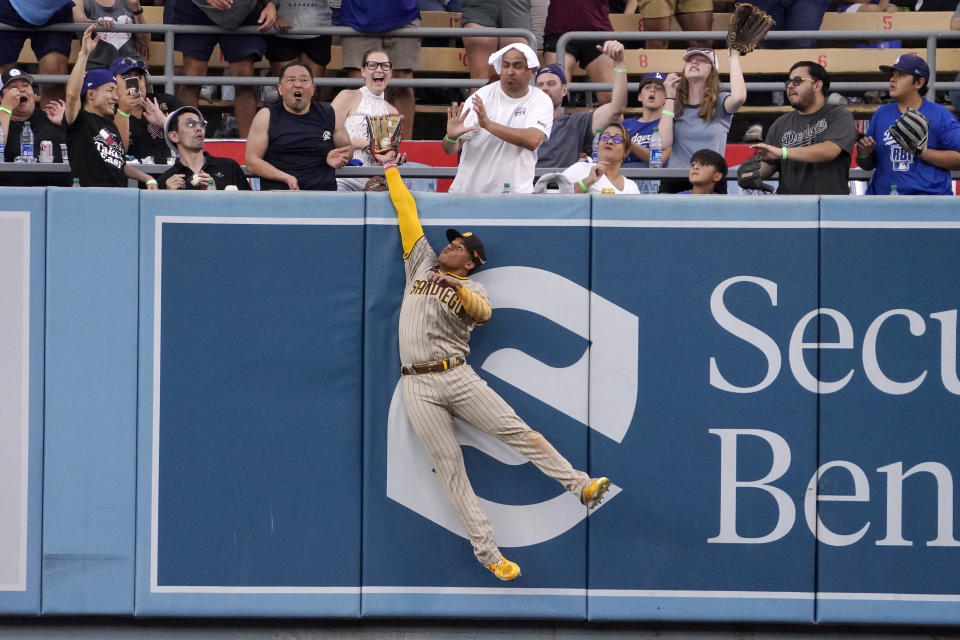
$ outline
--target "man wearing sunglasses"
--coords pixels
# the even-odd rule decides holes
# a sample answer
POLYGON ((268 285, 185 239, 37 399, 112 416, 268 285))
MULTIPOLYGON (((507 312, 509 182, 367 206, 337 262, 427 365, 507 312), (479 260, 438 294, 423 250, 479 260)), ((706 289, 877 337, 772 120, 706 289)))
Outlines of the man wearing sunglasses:
POLYGON ((177 153, 178 157, 175 163, 158 179, 162 188, 172 190, 207 190, 212 180, 217 190, 223 190, 230 186, 234 186, 239 190, 249 191, 250 187, 241 167, 232 159, 215 157, 204 151, 205 132, 207 124, 199 110, 194 107, 186 106, 173 111, 167 118, 163 130, 165 138, 171 149, 177 153))
POLYGON ((114 121, 121 134, 126 154, 131 155, 141 160, 150 159, 157 164, 165 164, 170 156, 170 150, 164 139, 163 129, 168 113, 185 105, 180 100, 171 94, 161 93, 150 93, 147 81, 148 72, 146 63, 141 58, 121 56, 115 59, 110 65, 109 70, 116 76, 118 88, 118 105, 114 121), (136 89, 129 87, 127 81, 132 78, 137 80, 136 89))
MULTIPOLYGON (((853 117, 844 106, 825 103, 825 95, 831 85, 828 73, 821 65, 810 61, 799 61, 792 66, 785 84, 787 98, 794 111, 780 116, 769 128, 764 142, 750 146, 758 151, 759 176, 767 178, 779 171, 779 194, 792 194, 847 195, 851 155, 857 136, 853 117)), ((739 183, 742 188, 754 188, 758 186, 744 183, 743 175, 756 160, 752 159, 741 164, 739 183)))

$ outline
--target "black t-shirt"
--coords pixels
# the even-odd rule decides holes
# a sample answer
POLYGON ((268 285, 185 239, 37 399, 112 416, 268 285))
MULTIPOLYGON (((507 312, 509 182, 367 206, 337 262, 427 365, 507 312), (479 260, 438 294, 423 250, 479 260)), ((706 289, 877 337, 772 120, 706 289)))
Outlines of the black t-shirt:
POLYGON ((840 146, 841 152, 834 160, 816 163, 789 159, 775 161, 780 173, 777 193, 800 195, 845 195, 849 194, 848 179, 851 156, 857 137, 855 122, 850 112, 842 105, 825 104, 819 111, 809 114, 803 114, 795 110, 780 116, 769 128, 764 142, 778 148, 809 146, 828 141, 840 146))
POLYGON ((125 161, 124 151, 120 134, 112 119, 103 117, 81 109, 74 122, 67 126, 67 138, 70 163, 74 177, 79 178, 80 186, 127 187, 127 179, 123 172, 125 161))
MULTIPOLYGON (((295 115, 287 111, 281 101, 269 106, 270 116, 267 149, 263 159, 278 169, 296 177, 301 190, 320 190, 337 191, 337 186, 334 169, 326 164, 326 155, 334 148, 333 137, 335 126, 335 113, 328 104, 313 103, 308 112, 302 115, 295 115)), ((284 183, 261 179, 261 190, 283 190, 288 189, 284 183)))
MULTIPOLYGON (((141 160, 148 157, 152 157, 155 164, 165 164, 172 152, 164 139, 163 126, 152 125, 147 119, 130 116, 130 127, 131 143, 127 151, 127 155, 132 155, 141 160)), ((148 100, 156 99, 163 114, 168 115, 172 111, 184 106, 182 102, 173 95, 161 93, 147 95, 148 100)))
MULTIPOLYGON (((229 185, 235 185, 240 190, 249 191, 251 188, 240 165, 232 159, 216 157, 204 152, 205 161, 202 170, 212 177, 218 190, 222 190, 229 185)), ((166 189, 166 181, 175 174, 183 174, 186 179, 185 190, 206 190, 207 184, 201 183, 196 186, 191 185, 191 180, 194 175, 193 171, 181 163, 179 159, 171 167, 158 178, 159 188, 166 189)))
MULTIPOLYGON (((34 151, 35 157, 39 157, 40 144, 43 140, 52 142, 54 163, 62 163, 62 157, 60 144, 66 142, 66 134, 64 128, 51 122, 44 112, 38 106, 28 120, 34 133, 34 151)), ((69 173, 31 174, 11 173, 13 174, 0 174, 0 186, 70 186, 71 182, 69 173)), ((5 141, 5 162, 13 162, 20 153, 20 139, 24 123, 10 119, 8 134, 5 141)))

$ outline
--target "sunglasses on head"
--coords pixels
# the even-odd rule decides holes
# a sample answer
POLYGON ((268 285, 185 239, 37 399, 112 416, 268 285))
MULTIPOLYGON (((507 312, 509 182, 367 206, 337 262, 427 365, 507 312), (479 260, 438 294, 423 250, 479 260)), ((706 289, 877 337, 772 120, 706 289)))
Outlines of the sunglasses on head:
POLYGON ((130 67, 141 70, 146 70, 146 63, 142 60, 137 60, 130 58, 123 58, 121 61, 121 66, 130 67))
POLYGON ((364 63, 365 69, 373 71, 379 67, 383 69, 384 71, 388 71, 392 69, 392 62, 386 62, 368 61, 364 63))
POLYGON ((605 142, 607 141, 611 141, 616 144, 622 144, 624 140, 623 136, 607 134, 603 134, 600 136, 600 140, 605 142))

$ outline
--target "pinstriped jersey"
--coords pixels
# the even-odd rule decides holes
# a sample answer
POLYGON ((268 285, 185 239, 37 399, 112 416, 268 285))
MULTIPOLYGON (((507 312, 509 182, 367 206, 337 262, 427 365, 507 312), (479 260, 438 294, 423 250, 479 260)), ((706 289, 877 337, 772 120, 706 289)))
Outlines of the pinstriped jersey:
MULTIPOLYGON (((401 363, 405 365, 427 363, 458 356, 464 358, 469 354, 468 340, 471 332, 476 323, 468 313, 456 292, 451 288, 427 282, 427 274, 437 271, 437 255, 425 236, 421 236, 416 242, 405 261, 406 286, 399 317, 399 346, 401 363)), ((487 292, 481 284, 465 278, 462 284, 487 300, 487 292)))

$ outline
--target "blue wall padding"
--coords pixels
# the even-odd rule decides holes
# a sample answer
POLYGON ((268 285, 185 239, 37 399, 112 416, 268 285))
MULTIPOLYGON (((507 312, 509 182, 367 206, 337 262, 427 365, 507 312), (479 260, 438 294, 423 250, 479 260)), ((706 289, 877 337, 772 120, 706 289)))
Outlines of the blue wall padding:
POLYGON ((131 614, 133 610, 136 459, 138 264, 138 194, 132 190, 94 189, 70 190, 50 188, 48 207, 46 434, 46 469, 44 493, 44 612, 59 614, 131 614))
POLYGON ((26 361, 28 378, 7 388, 5 398, 16 398, 17 406, 1 413, 5 417, 17 416, 15 420, 2 425, 5 478, 17 484, 5 487, 4 512, 16 516, 4 525, 15 530, 5 532, 2 553, 4 587, 0 592, 0 614, 37 615, 41 610, 41 536, 43 481, 43 432, 45 280, 46 195, 44 191, 24 188, 4 189, 0 207, 2 242, 6 255, 0 256, 4 265, 9 265, 10 271, 0 274, 4 280, 3 289, 18 297, 5 306, 4 311, 10 323, 4 322, 5 329, 16 327, 19 335, 4 335, 3 345, 13 347, 9 353, 4 347, 3 376, 16 375, 26 361))
POLYGON ((164 596, 194 591, 195 610, 276 614, 276 606, 251 593, 272 590, 298 595, 299 608, 284 604, 283 614, 355 615, 359 607, 360 531, 360 485, 362 345, 363 198, 320 195, 278 202, 266 194, 245 199, 241 193, 212 205, 204 195, 173 194, 165 199, 144 198, 141 217, 145 236, 160 237, 163 249, 143 253, 145 292, 160 287, 159 351, 154 353, 152 299, 143 303, 144 358, 160 357, 158 423, 144 409, 154 404, 148 385, 141 396, 141 435, 159 438, 155 488, 152 479, 141 490, 141 501, 157 500, 157 527, 155 563, 141 592, 138 613, 182 614, 184 598, 164 596), (174 217, 201 208, 206 216, 202 221, 174 217))
MULTIPOLYGON (((941 362, 957 363, 955 314, 960 302, 960 284, 954 267, 960 247, 960 235, 955 198, 914 198, 909 207, 868 207, 831 198, 822 201, 822 216, 832 226, 822 229, 821 305, 840 311, 848 320, 854 336, 853 348, 824 351, 821 361, 825 379, 835 380, 853 372, 847 386, 820 399, 820 464, 843 459, 861 470, 867 492, 857 501, 820 502, 821 519, 830 532, 850 536, 863 532, 856 541, 820 545, 818 556, 818 618, 826 622, 860 622, 958 624, 960 617, 957 601, 960 549, 960 531, 956 524, 960 443, 956 437, 958 389, 949 390, 941 371, 941 362), (864 355, 867 332, 882 314, 898 309, 911 311, 922 323, 913 334, 907 316, 896 314, 883 321, 875 341, 876 360, 883 375, 899 385, 926 376, 911 390, 893 395, 865 374, 864 355), (887 517, 892 494, 887 485, 892 475, 879 470, 899 463, 902 473, 924 463, 942 465, 953 478, 949 498, 938 500, 938 482, 925 470, 895 483, 901 487, 899 518, 887 517), (954 512, 950 534, 938 535, 938 515, 945 519, 947 509, 954 512), (927 602, 896 602, 892 594, 927 594, 927 602), (953 328, 930 316, 953 311, 953 328), (881 222, 879 228, 858 228, 863 221, 881 222), (839 600, 837 594, 860 593, 854 600, 839 600), (953 339, 953 348, 943 351, 943 337, 953 339), (901 540, 894 544, 892 531, 899 528, 901 540)), ((856 492, 852 474, 845 469, 832 469, 821 478, 822 494, 849 495, 856 492)))
MULTIPOLYGON (((740 388, 759 384, 767 374, 767 360, 759 350, 722 329, 711 313, 711 297, 723 281, 739 276, 762 277, 779 285, 776 307, 764 289, 751 283, 731 284, 722 299, 731 313, 768 333, 779 345, 789 340, 793 319, 817 304, 817 228, 764 227, 769 221, 788 219, 809 226, 817 220, 816 202, 778 199, 777 217, 749 215, 737 200, 721 200, 706 214, 698 197, 659 199, 642 211, 619 199, 595 199, 594 214, 592 291, 639 316, 637 401, 632 423, 621 443, 594 430, 591 434, 591 465, 596 474, 608 475, 626 487, 610 507, 590 520, 590 589, 636 591, 628 593, 590 595, 590 619, 735 619, 812 621, 814 544, 810 536, 797 526, 778 541, 765 544, 734 544, 708 541, 720 535, 721 438, 709 430, 763 429, 779 435, 789 443, 793 455, 789 471, 776 484, 792 496, 801 496, 816 463, 816 398, 793 384, 786 365, 769 387, 751 394, 723 391, 710 384, 709 361, 713 356, 723 377, 740 388), (708 605, 697 593, 722 591, 779 592, 804 592, 811 595, 760 607, 746 599, 708 605), (775 571, 759 570, 764 566, 777 566, 775 571)), ((778 524, 778 503, 763 490, 742 488, 736 492, 737 536, 764 537, 778 524)), ((771 448, 762 437, 742 435, 737 442, 737 479, 761 479, 772 466, 771 448)), ((591 383, 599 384, 609 363, 592 360, 591 383)))
POLYGON ((427 239, 439 251, 449 227, 477 233, 486 244, 488 264, 472 276, 489 288, 494 315, 473 333, 468 364, 576 467, 615 483, 603 505, 591 514, 532 466, 465 428, 464 456, 471 481, 496 526, 502 550, 524 570, 517 582, 501 584, 474 559, 401 405, 397 328, 404 278, 396 214, 387 194, 225 194, 48 189, 3 191, 3 211, 31 211, 29 530, 26 591, 0 591, 0 613, 171 616, 382 617, 960 624, 955 478, 960 452, 954 433, 960 390, 956 369, 960 215, 953 198, 509 196, 464 198, 422 192, 416 196, 427 239), (819 509, 820 522, 808 527, 807 502, 819 509), (916 389, 900 390, 926 371, 916 389))

